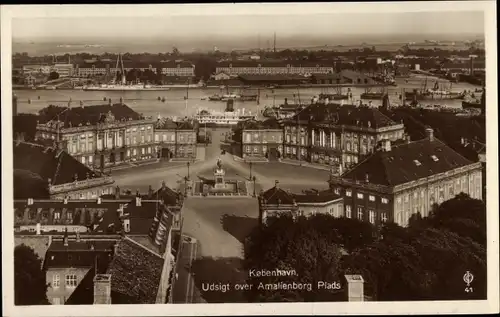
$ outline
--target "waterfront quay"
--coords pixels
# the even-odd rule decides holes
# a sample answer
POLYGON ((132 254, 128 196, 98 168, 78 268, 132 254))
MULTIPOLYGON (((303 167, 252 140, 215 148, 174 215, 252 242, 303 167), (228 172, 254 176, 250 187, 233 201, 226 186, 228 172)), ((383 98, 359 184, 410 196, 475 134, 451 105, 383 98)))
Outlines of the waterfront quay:
MULTIPOLYGON (((186 103, 186 89, 173 89, 166 91, 93 91, 71 90, 18 90, 14 91, 18 98, 18 112, 34 113, 51 104, 67 106, 70 98, 75 105, 81 101, 85 104, 89 105, 102 102, 105 97, 118 102, 122 97, 124 102, 136 111, 145 115, 156 117, 159 113, 163 116, 172 116, 181 117, 194 115, 199 108, 221 111, 225 108, 225 103, 201 100, 211 95, 226 93, 226 89, 214 88, 189 88, 188 99, 186 103), (164 103, 157 98, 165 98, 164 103)), ((235 100, 234 109, 244 109, 253 113, 258 113, 263 110, 265 106, 281 105, 286 97, 290 103, 303 103, 308 104, 313 97, 323 93, 336 93, 335 88, 307 88, 298 87, 294 88, 272 89, 260 89, 260 99, 258 103, 254 101, 246 102, 235 100)), ((398 86, 394 87, 390 86, 386 88, 392 104, 401 104, 399 97, 404 89, 408 91, 421 88, 427 77, 421 76, 415 76, 407 79, 397 79, 398 86)), ((461 100, 437 100, 422 101, 422 104, 434 105, 439 104, 457 108, 461 108, 461 100)), ((464 83, 453 84, 453 90, 458 92, 466 90, 472 91, 480 87, 464 83)), ((353 99, 359 100, 365 88, 351 88, 353 99)), ((381 105, 381 101, 372 100, 373 107, 381 105)), ((428 78, 428 86, 432 84, 434 79, 428 78)), ((238 93, 241 89, 235 88, 230 90, 238 93)), ((347 86, 342 91, 347 93, 347 86)), ((248 88, 256 92, 256 88, 248 88)))

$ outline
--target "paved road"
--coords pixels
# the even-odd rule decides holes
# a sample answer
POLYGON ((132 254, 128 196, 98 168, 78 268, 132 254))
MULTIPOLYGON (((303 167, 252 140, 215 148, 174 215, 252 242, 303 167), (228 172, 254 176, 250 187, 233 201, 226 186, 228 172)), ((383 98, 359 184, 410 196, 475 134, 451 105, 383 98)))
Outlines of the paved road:
MULTIPOLYGON (((243 243, 245 239, 258 222, 258 200, 252 197, 222 198, 207 198, 187 197, 183 209, 184 224, 183 233, 193 237, 198 241, 197 246, 185 244, 180 257, 179 279, 174 287, 174 302, 180 303, 193 302, 246 302, 243 293, 236 291, 225 292, 204 290, 207 286, 220 283, 234 285, 244 282, 247 276, 246 272, 242 269, 243 243)), ((261 189, 266 190, 274 185, 277 178, 281 187, 290 189, 295 192, 305 189, 314 188, 323 189, 327 187, 328 172, 319 170, 276 163, 258 163, 252 165, 252 176, 256 176, 257 192, 261 189)), ((116 172, 112 176, 121 188, 146 190, 150 184, 154 188, 158 188, 163 180, 171 188, 178 188, 179 184, 187 173, 186 163, 164 163, 116 172)), ((189 173, 192 180, 199 176, 212 178, 217 158, 221 159, 226 172, 226 179, 248 179, 250 175, 250 164, 234 160, 230 154, 221 155, 220 144, 223 131, 212 131, 212 144, 207 145, 205 161, 199 161, 190 164, 189 173)))

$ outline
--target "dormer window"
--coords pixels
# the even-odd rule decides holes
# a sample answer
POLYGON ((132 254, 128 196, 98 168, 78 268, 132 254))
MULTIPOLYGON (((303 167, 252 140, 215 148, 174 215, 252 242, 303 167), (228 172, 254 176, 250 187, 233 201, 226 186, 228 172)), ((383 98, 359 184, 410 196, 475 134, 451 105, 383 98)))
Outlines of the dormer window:
POLYGON ((414 162, 416 166, 421 166, 421 163, 417 160, 413 160, 413 162, 414 162))
POLYGON ((439 161, 438 157, 434 155, 431 156, 431 157, 434 162, 435 162, 439 161))

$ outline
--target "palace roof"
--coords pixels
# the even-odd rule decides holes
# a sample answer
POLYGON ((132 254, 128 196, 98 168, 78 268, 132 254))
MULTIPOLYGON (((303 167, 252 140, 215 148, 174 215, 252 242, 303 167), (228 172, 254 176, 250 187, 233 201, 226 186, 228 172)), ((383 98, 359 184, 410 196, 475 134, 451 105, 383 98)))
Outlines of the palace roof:
POLYGON ((462 156, 436 138, 431 139, 427 138, 420 140, 403 144, 391 146, 389 151, 378 151, 342 175, 341 178, 351 180, 364 182, 368 178, 369 183, 388 186, 395 186, 431 176, 436 174, 443 173, 472 164, 472 162, 462 156))

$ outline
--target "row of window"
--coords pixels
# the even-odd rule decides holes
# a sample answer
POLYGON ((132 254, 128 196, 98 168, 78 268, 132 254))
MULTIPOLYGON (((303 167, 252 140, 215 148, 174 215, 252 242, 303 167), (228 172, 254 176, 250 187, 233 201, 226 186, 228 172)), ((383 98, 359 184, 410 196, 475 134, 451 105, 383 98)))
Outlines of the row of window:
MULTIPOLYGON (((65 287, 68 288, 76 288, 77 284, 78 286, 78 282, 77 275, 75 274, 66 274, 65 277, 65 287)), ((59 274, 55 274, 53 275, 52 288, 56 288, 56 289, 60 287, 60 278, 59 274)))
MULTIPOLYGON (((376 214, 374 210, 368 210, 368 219, 370 223, 375 224, 376 220, 376 214)), ((357 209, 357 213, 356 215, 358 220, 364 220, 364 211, 363 207, 359 206, 357 209)), ((350 205, 346 205, 345 208, 345 212, 346 212, 345 216, 348 218, 352 218, 352 206, 350 205)), ((385 212, 381 212, 380 215, 380 220, 383 224, 384 223, 388 221, 388 214, 385 212)))
MULTIPOLYGON (((165 142, 169 141, 170 142, 175 142, 176 136, 175 134, 155 134, 155 142, 160 142, 160 136, 163 142, 165 142)), ((193 134, 186 135, 182 134, 178 134, 178 141, 180 142, 184 142, 186 141, 191 143, 195 141, 197 137, 193 134)))
MULTIPOLYGON (((345 195, 348 197, 352 197, 352 190, 348 189, 345 191, 345 195)), ((389 203, 389 199, 382 197, 380 199, 382 204, 387 204, 389 203)), ((369 201, 374 202, 376 201, 376 197, 373 195, 368 195, 368 197, 369 201)), ((365 194, 361 193, 357 193, 357 195, 356 195, 358 199, 364 199, 365 195, 364 197, 365 194)), ((338 195, 340 195, 340 190, 341 189, 337 188, 333 191, 338 195)))

